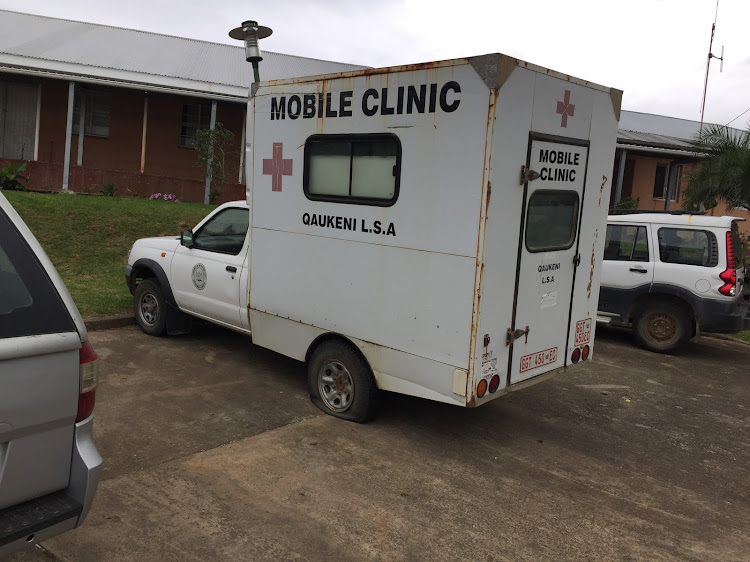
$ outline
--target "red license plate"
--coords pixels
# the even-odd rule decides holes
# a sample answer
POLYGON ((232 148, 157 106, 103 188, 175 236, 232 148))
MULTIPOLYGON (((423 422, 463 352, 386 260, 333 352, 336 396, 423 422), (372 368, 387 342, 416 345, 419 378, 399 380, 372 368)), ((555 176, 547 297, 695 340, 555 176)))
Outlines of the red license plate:
POLYGON ((592 321, 589 317, 589 319, 581 320, 576 323, 575 342, 575 348, 590 342, 591 334, 592 321))
POLYGON ((554 363, 557 361, 557 347, 556 347, 521 357, 520 372, 523 372, 541 367, 542 366, 554 363))

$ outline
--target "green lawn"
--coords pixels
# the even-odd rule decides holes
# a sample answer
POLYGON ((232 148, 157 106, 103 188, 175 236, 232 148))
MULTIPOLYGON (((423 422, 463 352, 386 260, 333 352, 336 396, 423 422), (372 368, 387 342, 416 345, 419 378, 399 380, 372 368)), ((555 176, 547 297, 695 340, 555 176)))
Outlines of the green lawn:
POLYGON ((735 334, 735 337, 737 337, 745 341, 749 341, 750 343, 750 330, 746 330, 735 334))
POLYGON ((4 191, 3 193, 27 224, 42 245, 62 277, 84 318, 104 316, 132 310, 132 298, 125 284, 124 271, 130 247, 136 239, 154 236, 177 235, 184 229, 191 228, 215 207, 196 203, 176 203, 163 201, 100 196, 49 194, 4 191))

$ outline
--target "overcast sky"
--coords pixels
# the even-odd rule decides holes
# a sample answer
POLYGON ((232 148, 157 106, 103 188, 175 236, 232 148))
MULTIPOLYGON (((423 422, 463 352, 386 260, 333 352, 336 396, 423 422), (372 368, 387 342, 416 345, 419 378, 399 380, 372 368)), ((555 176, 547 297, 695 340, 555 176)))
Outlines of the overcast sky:
MULTIPOLYGON (((449 2, 435 0, 155 0, 0 0, 0 7, 16 11, 93 22, 232 44, 226 33, 248 18, 274 29, 274 34, 260 44, 264 50, 377 67, 499 52, 624 91, 623 108, 699 120, 710 34, 717 0, 634 0, 615 2, 611 0, 464 0, 449 2)), ((746 32, 750 17, 750 0, 720 0, 713 51, 718 57, 725 45, 724 73, 719 72, 719 60, 712 60, 706 107, 706 121, 724 124, 750 108, 750 40, 746 32)), ((750 119, 750 110, 731 125, 744 128, 750 119)))

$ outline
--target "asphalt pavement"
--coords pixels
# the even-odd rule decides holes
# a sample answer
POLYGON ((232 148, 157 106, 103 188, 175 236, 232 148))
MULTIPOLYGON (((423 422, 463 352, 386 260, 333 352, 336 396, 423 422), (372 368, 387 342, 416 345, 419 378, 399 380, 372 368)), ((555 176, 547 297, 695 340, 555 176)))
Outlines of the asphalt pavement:
POLYGON ((628 333, 599 329, 593 362, 472 410, 389 394, 376 421, 362 426, 323 415, 309 401, 302 364, 252 345, 248 337, 201 324, 189 336, 152 338, 131 327, 90 333, 92 342, 102 361, 102 377, 97 393, 95 440, 105 460, 104 473, 90 516, 82 527, 8 559, 12 561, 397 560, 749 560, 750 552, 750 346, 702 337, 673 357, 635 349, 628 333))

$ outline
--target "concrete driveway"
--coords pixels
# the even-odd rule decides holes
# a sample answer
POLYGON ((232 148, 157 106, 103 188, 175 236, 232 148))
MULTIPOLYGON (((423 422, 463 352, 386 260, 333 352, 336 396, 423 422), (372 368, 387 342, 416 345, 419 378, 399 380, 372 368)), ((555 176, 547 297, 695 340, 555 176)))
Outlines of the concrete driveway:
POLYGON ((599 330, 594 362, 471 411, 403 396, 389 396, 377 421, 367 425, 349 424, 321 414, 307 399, 303 365, 251 345, 243 336, 209 326, 198 326, 191 336, 155 339, 133 328, 91 333, 92 342, 103 360, 103 378, 97 392, 96 440, 106 464, 92 512, 83 527, 16 556, 11 561, 406 560, 748 560, 750 549, 750 347, 703 337, 677 356, 661 356, 634 348, 627 333, 599 330))

